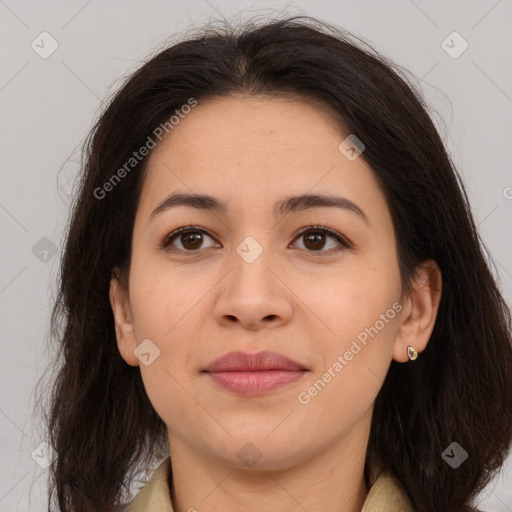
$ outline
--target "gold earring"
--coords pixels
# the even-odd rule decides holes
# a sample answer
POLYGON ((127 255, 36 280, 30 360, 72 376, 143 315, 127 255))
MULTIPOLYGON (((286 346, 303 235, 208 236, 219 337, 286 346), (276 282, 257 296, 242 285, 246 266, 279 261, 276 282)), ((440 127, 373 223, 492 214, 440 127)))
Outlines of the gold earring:
POLYGON ((408 346, 407 349, 407 354, 409 359, 412 360, 416 360, 418 356, 418 352, 411 346, 408 346))

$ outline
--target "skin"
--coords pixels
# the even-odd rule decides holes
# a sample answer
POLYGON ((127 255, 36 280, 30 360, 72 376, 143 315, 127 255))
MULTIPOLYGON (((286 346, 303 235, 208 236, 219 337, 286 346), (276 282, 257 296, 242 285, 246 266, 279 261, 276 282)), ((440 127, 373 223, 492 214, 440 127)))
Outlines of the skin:
POLYGON ((359 512, 369 491, 362 475, 374 403, 392 359, 408 365, 407 346, 412 345, 419 353, 425 349, 434 325, 441 292, 439 270, 433 261, 424 262, 409 294, 402 291, 393 225, 386 200, 369 165, 361 157, 351 162, 337 148, 345 136, 325 109, 311 102, 265 97, 231 96, 200 102, 154 150, 150 157, 134 225, 128 284, 117 274, 112 278, 110 294, 120 354, 130 366, 139 366, 150 402, 167 426, 173 474, 172 500, 175 511, 199 510, 294 511, 298 509, 359 512), (236 350, 251 352, 273 349, 308 368, 301 380, 260 396, 242 396, 219 387, 202 370, 223 354, 236 350), (308 390, 349 347, 358 334, 374 324, 397 302, 403 307, 308 404, 298 403, 298 393, 308 390), (357 204, 368 220, 343 208, 323 207, 274 217, 272 207, 281 197, 306 193, 340 194, 357 204), (228 203, 227 215, 180 205, 151 218, 151 213, 171 192, 207 193, 228 203), (334 252, 340 243, 328 234, 317 251, 306 234, 296 235, 300 228, 313 225, 329 227, 349 239, 353 247, 334 252), (160 246, 167 235, 177 228, 192 224, 207 230, 199 249, 193 248, 179 235, 168 250, 160 246), (133 351, 147 338, 159 348, 161 354, 148 366, 142 364, 133 351), (264 251, 249 264, 235 250, 247 236, 253 237, 264 251), (249 442, 262 456, 253 467, 243 466, 237 454, 249 442))

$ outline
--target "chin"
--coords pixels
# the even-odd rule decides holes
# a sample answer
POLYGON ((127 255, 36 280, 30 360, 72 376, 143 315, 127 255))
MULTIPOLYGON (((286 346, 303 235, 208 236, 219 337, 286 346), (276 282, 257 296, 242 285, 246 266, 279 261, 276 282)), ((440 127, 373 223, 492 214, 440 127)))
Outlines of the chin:
POLYGON ((256 435, 239 435, 235 438, 228 441, 224 446, 216 445, 216 453, 212 454, 219 459, 223 459, 226 465, 239 469, 245 469, 249 471, 275 471, 286 470, 300 463, 308 458, 307 447, 299 446, 295 440, 289 436, 276 436, 271 441, 267 433, 272 430, 265 429, 256 435), (226 449, 218 450, 219 447, 226 449))

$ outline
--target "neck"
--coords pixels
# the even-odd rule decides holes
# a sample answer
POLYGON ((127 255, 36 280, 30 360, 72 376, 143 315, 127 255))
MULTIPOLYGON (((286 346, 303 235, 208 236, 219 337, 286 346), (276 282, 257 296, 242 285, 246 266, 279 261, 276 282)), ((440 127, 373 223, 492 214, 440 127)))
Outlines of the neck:
POLYGON ((341 440, 329 444, 321 451, 310 457, 288 467, 276 469, 269 462, 269 467, 262 469, 241 469, 236 463, 230 464, 199 453, 179 438, 169 436, 169 442, 172 465, 171 501, 175 512, 201 512, 209 510, 256 512, 267 509, 282 512, 295 512, 299 510, 339 511, 341 506, 344 512, 361 512, 368 490, 364 476, 364 465, 369 429, 355 429, 341 440))

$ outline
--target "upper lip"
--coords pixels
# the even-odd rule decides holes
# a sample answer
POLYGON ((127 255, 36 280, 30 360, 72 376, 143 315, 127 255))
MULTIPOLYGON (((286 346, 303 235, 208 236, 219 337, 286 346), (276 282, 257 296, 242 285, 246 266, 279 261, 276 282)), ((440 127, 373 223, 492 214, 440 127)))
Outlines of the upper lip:
POLYGON ((302 365, 283 355, 272 351, 263 351, 256 353, 246 353, 237 351, 228 353, 217 359, 204 370, 209 373, 224 372, 232 372, 278 370, 294 371, 307 370, 302 365))

